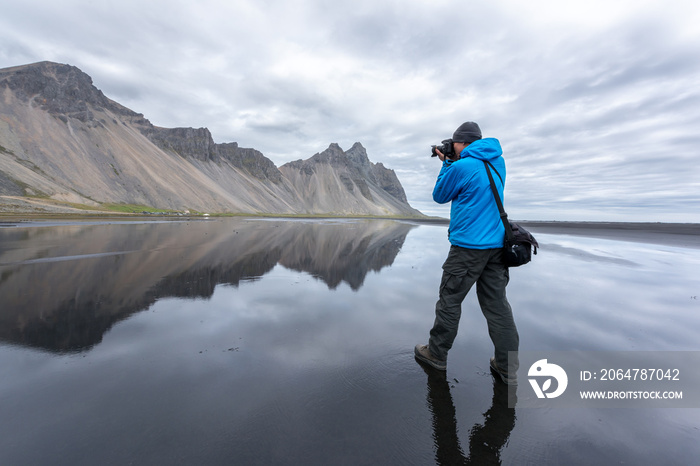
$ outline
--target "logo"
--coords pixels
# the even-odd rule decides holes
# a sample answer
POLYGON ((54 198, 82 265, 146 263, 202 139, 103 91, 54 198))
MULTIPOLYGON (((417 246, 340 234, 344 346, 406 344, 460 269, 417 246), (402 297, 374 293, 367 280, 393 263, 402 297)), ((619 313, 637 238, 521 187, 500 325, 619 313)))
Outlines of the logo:
POLYGON ((546 359, 542 359, 535 362, 530 368, 528 372, 528 377, 535 377, 528 379, 538 398, 555 398, 563 394, 566 389, 568 382, 568 378, 566 372, 559 365, 548 363, 546 359), (556 382, 556 388, 550 392, 553 378, 556 382), (542 385, 539 384, 538 379, 544 379, 542 385))

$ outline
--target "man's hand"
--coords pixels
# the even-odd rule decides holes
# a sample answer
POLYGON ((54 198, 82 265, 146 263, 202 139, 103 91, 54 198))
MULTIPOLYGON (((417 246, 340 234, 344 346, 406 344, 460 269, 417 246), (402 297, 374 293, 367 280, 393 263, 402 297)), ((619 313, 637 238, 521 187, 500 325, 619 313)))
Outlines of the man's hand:
POLYGON ((439 159, 443 162, 445 161, 445 156, 440 150, 436 148, 435 151, 436 152, 439 159))

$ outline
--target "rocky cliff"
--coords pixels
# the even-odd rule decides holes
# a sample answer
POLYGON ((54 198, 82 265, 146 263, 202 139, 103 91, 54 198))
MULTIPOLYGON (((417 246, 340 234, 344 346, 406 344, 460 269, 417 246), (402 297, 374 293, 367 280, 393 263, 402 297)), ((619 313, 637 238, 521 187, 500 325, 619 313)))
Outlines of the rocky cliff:
POLYGON ((332 211, 337 206, 343 206, 344 212, 360 214, 365 213, 380 215, 386 211, 396 211, 409 212, 404 210, 407 203, 405 193, 394 171, 386 168, 380 164, 374 164, 370 162, 365 149, 360 143, 355 143, 351 149, 345 152, 336 144, 331 144, 328 149, 307 159, 288 163, 280 167, 282 174, 298 187, 303 204, 303 208, 312 211, 332 211))
POLYGON ((47 62, 0 70, 0 196, 31 196, 95 206, 105 203, 139 204, 163 209, 254 213, 421 216, 408 203, 403 189, 395 173, 382 165, 371 163, 364 148, 359 142, 346 152, 336 144, 307 160, 288 163, 279 168, 257 150, 239 147, 237 143, 215 144, 207 128, 162 128, 154 126, 143 116, 111 100, 93 85, 91 78, 76 67, 47 62))

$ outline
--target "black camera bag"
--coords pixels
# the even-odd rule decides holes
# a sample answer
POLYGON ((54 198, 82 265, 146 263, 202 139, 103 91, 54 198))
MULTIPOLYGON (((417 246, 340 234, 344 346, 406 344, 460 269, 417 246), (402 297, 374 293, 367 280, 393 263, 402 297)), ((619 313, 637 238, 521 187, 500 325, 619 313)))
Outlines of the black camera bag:
POLYGON ((485 167, 488 175, 493 195, 499 210, 506 234, 504 242, 503 255, 503 263, 508 267, 517 267, 526 264, 531 261, 532 253, 537 254, 538 243, 531 233, 521 226, 513 222, 508 221, 506 212, 505 212, 489 167, 495 172, 503 184, 501 176, 493 166, 487 161, 483 161, 485 167))

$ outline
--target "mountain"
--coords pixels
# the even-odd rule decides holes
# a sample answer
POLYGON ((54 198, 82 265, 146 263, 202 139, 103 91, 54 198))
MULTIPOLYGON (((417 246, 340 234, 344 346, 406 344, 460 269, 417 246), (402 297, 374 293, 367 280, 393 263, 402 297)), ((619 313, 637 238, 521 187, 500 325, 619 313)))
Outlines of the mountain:
POLYGON ((337 206, 344 206, 348 211, 379 213, 383 211, 391 211, 402 212, 408 204, 404 191, 394 171, 386 168, 380 163, 375 165, 369 161, 365 148, 359 143, 355 143, 351 149, 345 152, 336 144, 331 144, 329 148, 305 161, 300 160, 280 166, 280 172, 296 186, 302 200, 304 210, 324 212, 332 211, 337 206))
POLYGON ((94 86, 91 78, 76 67, 49 62, 0 69, 0 210, 4 199, 31 197, 98 207, 104 203, 138 204, 163 209, 213 212, 295 214, 372 215, 423 216, 409 205, 402 187, 394 171, 370 161, 363 146, 359 142, 345 152, 336 144, 306 160, 291 162, 279 167, 257 150, 239 147, 237 143, 216 144, 207 128, 163 128, 155 126, 141 114, 133 111, 108 98, 94 86))

